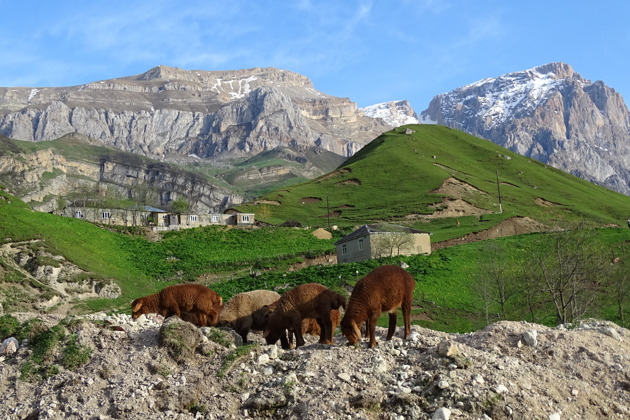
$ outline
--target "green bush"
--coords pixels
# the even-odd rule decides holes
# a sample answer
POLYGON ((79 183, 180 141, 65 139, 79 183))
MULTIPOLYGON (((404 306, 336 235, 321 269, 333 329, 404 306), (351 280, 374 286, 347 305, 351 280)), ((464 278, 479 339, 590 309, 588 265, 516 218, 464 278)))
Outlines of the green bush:
POLYGON ((19 330, 20 324, 18 320, 14 317, 10 315, 4 315, 0 317, 0 340, 3 340, 9 337, 14 336, 19 330))

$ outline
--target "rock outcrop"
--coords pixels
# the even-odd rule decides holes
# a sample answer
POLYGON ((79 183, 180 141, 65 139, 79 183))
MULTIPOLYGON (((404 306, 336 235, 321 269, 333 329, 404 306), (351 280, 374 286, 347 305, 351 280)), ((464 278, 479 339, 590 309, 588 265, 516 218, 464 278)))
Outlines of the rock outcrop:
POLYGON ((123 153, 113 149, 86 147, 92 141, 84 136, 77 134, 71 134, 63 137, 60 141, 66 150, 73 148, 75 152, 65 153, 54 145, 36 150, 19 150, 8 152, 14 145, 10 139, 0 139, 0 145, 5 145, 4 150, 0 150, 0 174, 8 191, 17 196, 36 210, 50 212, 58 209, 59 203, 56 197, 99 198, 96 196, 119 197, 159 207, 168 207, 173 200, 183 199, 190 203, 192 212, 200 213, 219 212, 230 206, 242 203, 242 197, 214 184, 207 178, 198 174, 183 170, 167 163, 148 159, 129 153, 123 153))
POLYGON ((69 133, 79 133, 96 140, 101 144, 160 159, 168 154, 218 158, 249 157, 280 146, 319 147, 343 156, 350 156, 374 138, 391 127, 381 120, 367 117, 349 99, 330 96, 316 90, 309 79, 293 72, 269 68, 257 68, 233 71, 190 71, 164 66, 158 66, 140 75, 96 82, 74 87, 29 88, 0 88, 0 134, 14 139, 33 141, 53 140, 69 133))
POLYGON ((421 121, 430 121, 460 129, 476 136, 488 139, 522 155, 533 158, 597 184, 630 196, 630 114, 622 97, 601 81, 592 82, 583 78, 565 63, 552 63, 524 71, 512 73, 495 78, 489 78, 436 96, 420 117, 421 121))
MULTIPOLYGON (((160 318, 142 316, 135 322, 123 314, 109 316, 100 313, 58 324, 72 333, 59 341, 57 353, 51 350, 42 366, 36 365, 30 340, 19 343, 20 347, 0 357, 0 392, 4 396, 0 417, 20 419, 94 418, 219 419, 266 418, 347 419, 439 419, 526 418, 530 419, 627 418, 630 414, 630 332, 611 323, 590 321, 570 330, 564 327, 553 328, 522 322, 499 322, 472 334, 448 334, 413 326, 407 341, 395 336, 392 341, 384 341, 386 329, 377 327, 379 345, 369 350, 365 342, 348 347, 344 338, 337 335, 332 346, 317 344, 317 337, 307 336, 307 344, 298 350, 283 350, 274 345, 268 347, 260 334, 250 334, 256 344, 246 347, 235 347, 236 341, 230 332, 206 327, 199 329, 176 318, 168 318, 169 338, 160 318), (73 354, 89 355, 72 365, 59 355, 68 353, 68 337, 73 340, 73 354), (44 381, 27 375, 28 371, 49 376, 44 381)), ((36 314, 13 314, 21 323, 36 314)), ((47 316, 41 316, 51 326, 57 322, 47 316)))

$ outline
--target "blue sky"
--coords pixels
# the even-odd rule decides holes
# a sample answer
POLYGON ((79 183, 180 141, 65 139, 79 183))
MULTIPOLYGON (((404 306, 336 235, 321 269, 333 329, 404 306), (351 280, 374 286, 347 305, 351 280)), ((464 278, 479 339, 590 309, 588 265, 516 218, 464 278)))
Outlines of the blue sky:
POLYGON ((3 20, 0 38, 0 86, 67 86, 142 73, 159 64, 194 70, 224 70, 271 66, 297 72, 311 78, 315 88, 328 94, 349 98, 361 106, 407 98, 417 112, 424 110, 435 95, 475 81, 556 61, 566 62, 588 80, 602 80, 630 101, 630 1, 594 1, 421 0, 245 1, 240 0, 134 1, 15 1, 1 0, 3 20))

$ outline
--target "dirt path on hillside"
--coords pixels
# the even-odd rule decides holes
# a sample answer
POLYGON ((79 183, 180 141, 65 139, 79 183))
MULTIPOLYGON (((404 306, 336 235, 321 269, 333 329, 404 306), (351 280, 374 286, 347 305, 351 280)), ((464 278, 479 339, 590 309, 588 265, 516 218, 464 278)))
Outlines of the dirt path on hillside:
POLYGON ((545 229, 544 225, 528 217, 513 217, 502 222, 497 225, 485 230, 468 234, 461 237, 451 239, 444 241, 432 243, 432 251, 455 245, 489 239, 535 232, 539 232, 545 229))

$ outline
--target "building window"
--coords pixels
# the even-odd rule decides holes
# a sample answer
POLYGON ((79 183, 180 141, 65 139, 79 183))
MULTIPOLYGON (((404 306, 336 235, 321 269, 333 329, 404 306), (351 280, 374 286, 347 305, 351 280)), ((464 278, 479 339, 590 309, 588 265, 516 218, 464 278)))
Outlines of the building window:
POLYGON ((168 218, 168 214, 163 214, 162 217, 163 220, 167 220, 168 218))
POLYGON ((242 219, 241 219, 243 223, 250 222, 250 218, 249 215, 242 215, 242 219))
POLYGON ((342 244, 342 255, 346 255, 347 253, 347 249, 346 244, 342 244))
POLYGON ((362 237, 361 240, 360 238, 358 242, 359 248, 359 250, 363 250, 364 248, 364 241, 362 237))
POLYGON ((193 222, 197 222, 197 215, 189 215, 189 221, 193 222))
POLYGON ((105 211, 103 212, 102 213, 102 219, 110 219, 111 217, 111 213, 109 211, 105 211))
POLYGON ((218 220, 218 216, 216 215, 212 215, 211 217, 211 221, 214 223, 216 223, 220 220, 218 220))

